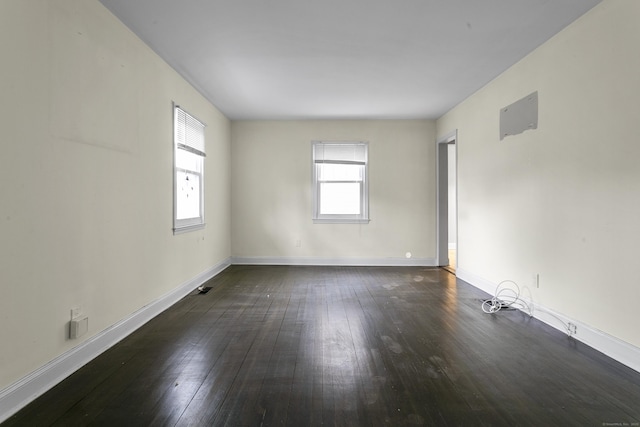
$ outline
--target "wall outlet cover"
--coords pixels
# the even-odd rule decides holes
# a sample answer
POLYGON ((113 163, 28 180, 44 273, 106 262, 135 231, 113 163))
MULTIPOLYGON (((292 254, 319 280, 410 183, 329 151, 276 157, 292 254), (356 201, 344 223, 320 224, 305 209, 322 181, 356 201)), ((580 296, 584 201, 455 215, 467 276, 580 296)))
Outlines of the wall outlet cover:
POLYGON ((80 337, 85 334, 88 330, 88 316, 82 316, 75 319, 70 320, 70 326, 69 335, 70 339, 76 339, 80 337))

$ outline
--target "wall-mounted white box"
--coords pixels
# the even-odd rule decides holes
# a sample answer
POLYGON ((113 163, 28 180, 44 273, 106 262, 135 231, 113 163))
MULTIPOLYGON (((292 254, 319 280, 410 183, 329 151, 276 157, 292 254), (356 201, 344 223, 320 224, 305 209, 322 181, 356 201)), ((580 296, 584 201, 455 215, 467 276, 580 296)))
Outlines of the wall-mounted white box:
POLYGON ((536 91, 525 97, 500 110, 500 140, 503 140, 507 136, 520 134, 527 130, 538 129, 538 92, 536 91))
POLYGON ((88 316, 85 315, 71 320, 70 323, 69 338, 74 339, 78 338, 85 334, 88 330, 88 316))

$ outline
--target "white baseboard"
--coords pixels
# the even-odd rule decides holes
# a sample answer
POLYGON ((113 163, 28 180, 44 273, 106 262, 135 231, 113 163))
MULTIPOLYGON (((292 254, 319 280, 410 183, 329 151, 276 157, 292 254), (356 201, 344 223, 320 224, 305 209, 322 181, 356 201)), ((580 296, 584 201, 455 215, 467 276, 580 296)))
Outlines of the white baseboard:
MULTIPOLYGON (((435 259, 425 258, 374 258, 370 259, 356 258, 309 258, 287 257, 239 257, 229 259, 203 272, 174 290, 156 300, 69 351, 54 359, 45 365, 6 388, 0 391, 0 424, 29 403, 99 355, 117 343, 201 285, 224 270, 231 264, 248 265, 327 265, 350 266, 436 266, 435 259)), ((534 317, 565 333, 564 324, 571 322, 577 326, 577 331, 573 337, 640 373, 640 349, 594 328, 537 304, 534 309, 534 317)), ((457 277, 493 296, 497 285, 470 272, 457 268, 457 277)))
MULTIPOLYGON (((526 303, 532 307, 533 317, 567 334, 565 326, 570 323, 576 325, 576 331, 572 337, 597 350, 617 361, 640 373, 640 348, 634 346, 615 337, 577 320, 571 318, 563 314, 523 298, 526 303)), ((496 290, 497 284, 491 282, 470 272, 457 268, 456 273, 457 277, 477 288, 484 291, 493 296, 496 290)))
POLYGON ((303 266, 422 266, 429 267, 436 266, 436 260, 432 258, 408 258, 404 257, 392 258, 334 258, 312 257, 232 257, 231 262, 235 265, 280 265, 303 266))
POLYGON ((217 275, 230 265, 230 260, 228 259, 204 271, 167 294, 152 302, 115 324, 52 360, 43 366, 4 389, 0 391, 0 423, 6 420, 22 408, 57 384, 90 361, 126 337, 211 278, 217 275))

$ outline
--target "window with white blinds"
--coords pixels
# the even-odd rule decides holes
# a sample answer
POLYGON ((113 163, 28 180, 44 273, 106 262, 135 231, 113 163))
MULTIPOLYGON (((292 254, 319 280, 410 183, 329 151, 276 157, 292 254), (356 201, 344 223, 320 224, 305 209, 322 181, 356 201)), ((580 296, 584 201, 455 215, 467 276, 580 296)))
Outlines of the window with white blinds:
POLYGON ((312 166, 313 174, 313 220, 317 223, 327 222, 332 223, 365 223, 369 222, 368 203, 368 186, 367 177, 368 143, 364 142, 312 142, 313 162, 312 166))
POLYGON ((179 106, 174 104, 174 234, 204 227, 204 169, 205 145, 204 130, 206 125, 188 113, 179 106))

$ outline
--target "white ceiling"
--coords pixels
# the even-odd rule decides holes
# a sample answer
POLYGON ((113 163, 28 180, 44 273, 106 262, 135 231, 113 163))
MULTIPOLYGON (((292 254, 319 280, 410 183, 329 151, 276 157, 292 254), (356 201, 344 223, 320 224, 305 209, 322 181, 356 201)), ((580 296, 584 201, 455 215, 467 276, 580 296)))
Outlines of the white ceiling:
POLYGON ((99 0, 228 117, 235 120, 247 119, 438 118, 597 4, 599 0, 181 0, 99 0))

